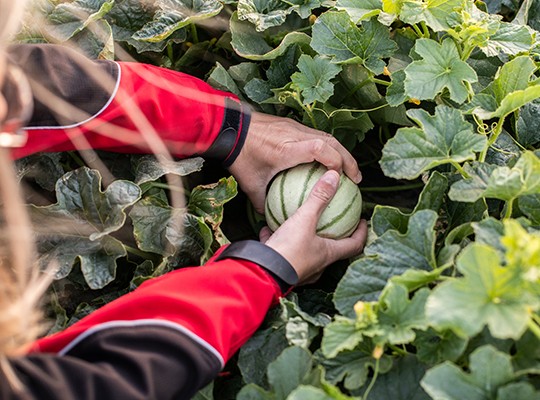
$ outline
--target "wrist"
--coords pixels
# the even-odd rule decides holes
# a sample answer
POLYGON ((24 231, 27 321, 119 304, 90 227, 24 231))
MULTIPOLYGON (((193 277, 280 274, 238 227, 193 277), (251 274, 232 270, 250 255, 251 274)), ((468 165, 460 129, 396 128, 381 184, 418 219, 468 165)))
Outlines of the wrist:
POLYGON ((222 161, 224 167, 229 167, 237 158, 244 145, 251 119, 251 110, 248 104, 235 101, 230 98, 225 98, 225 110, 223 122, 217 137, 212 144, 201 156, 216 159, 222 161))
POLYGON ((291 265, 280 253, 260 242, 252 240, 247 240, 234 243, 228 246, 216 259, 217 260, 228 258, 240 259, 253 262, 262 268, 277 282, 283 293, 285 293, 298 283, 298 276, 295 269, 291 265))

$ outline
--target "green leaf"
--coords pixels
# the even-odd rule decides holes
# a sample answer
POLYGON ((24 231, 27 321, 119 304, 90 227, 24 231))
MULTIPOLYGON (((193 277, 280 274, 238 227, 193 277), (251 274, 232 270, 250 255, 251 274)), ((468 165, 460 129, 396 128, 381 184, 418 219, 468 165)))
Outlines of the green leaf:
POLYGON ((237 6, 238 18, 241 20, 246 20, 255 25, 257 31, 261 32, 271 27, 282 25, 285 21, 288 14, 292 12, 292 8, 280 0, 269 0, 265 1, 261 0, 239 0, 237 6))
POLYGON ((530 80, 532 75, 536 69, 534 62, 527 56, 519 56, 509 62, 505 63, 498 71, 491 85, 489 85, 484 92, 493 95, 496 99, 498 104, 500 104, 504 98, 513 92, 526 89, 529 85, 530 80))
POLYGON ((513 362, 514 370, 519 371, 525 371, 536 374, 540 374, 540 346, 538 346, 538 339, 536 335, 529 330, 515 343, 516 352, 513 356, 513 362))
POLYGON ((135 182, 140 185, 149 182, 155 181, 168 174, 172 174, 180 176, 186 176, 190 174, 201 170, 204 162, 202 158, 198 157, 179 161, 174 161, 158 160, 152 156, 144 156, 139 159, 135 167, 135 182))
POLYGON ((41 250, 40 261, 41 265, 46 265, 56 259, 58 263, 57 279, 67 276, 76 260, 80 260, 83 273, 89 286, 95 289, 102 288, 114 279, 116 267, 116 259, 125 255, 125 250, 120 242, 108 235, 123 227, 126 217, 124 210, 138 200, 141 194, 139 186, 127 181, 116 181, 110 184, 104 193, 100 190, 101 176, 97 171, 84 167, 68 173, 56 183, 56 191, 57 203, 46 207, 31 207, 32 215, 42 221, 50 219, 65 228, 64 232, 56 233, 43 232, 38 243, 41 250))
POLYGON ((351 20, 347 13, 330 11, 322 14, 313 25, 311 46, 320 54, 332 57, 335 63, 360 63, 375 74, 381 74, 385 65, 383 59, 391 56, 396 49, 396 44, 390 38, 388 29, 377 21, 364 21, 361 27, 357 27, 355 23, 351 20))
POLYGON ((230 92, 236 95, 243 100, 242 94, 238 86, 227 70, 218 62, 208 78, 207 81, 211 86, 219 90, 226 91, 230 92))
POLYGON ((281 0, 285 3, 291 5, 291 9, 295 12, 302 18, 304 19, 309 17, 314 9, 316 9, 324 5, 325 0, 281 0))
POLYGON ((285 330, 287 339, 290 345, 302 347, 308 349, 312 341, 319 333, 322 327, 326 326, 331 320, 330 316, 322 312, 318 312, 312 315, 302 310, 298 304, 298 299, 293 293, 288 296, 291 300, 284 298, 280 301, 282 310, 281 317, 285 324, 285 330))
POLYGON ((529 51, 533 45, 534 41, 533 33, 525 26, 501 21, 498 29, 496 33, 490 37, 485 46, 480 46, 481 50, 488 56, 497 56, 501 53, 509 55, 516 55, 520 53, 524 53, 529 51))
POLYGON ((439 329, 451 329, 461 336, 471 337, 480 332, 485 325, 489 327, 491 334, 497 338, 519 338, 525 331, 530 317, 529 310, 533 302, 529 293, 523 289, 523 285, 519 283, 520 277, 511 270, 502 266, 499 255, 495 249, 482 244, 472 244, 463 251, 458 258, 456 263, 458 270, 465 276, 444 282, 435 288, 427 301, 426 313, 431 325, 439 329))
POLYGON ((263 60, 272 60, 284 54, 290 46, 297 44, 305 48, 309 49, 310 37, 304 33, 300 32, 291 32, 285 35, 277 47, 273 47, 267 43, 264 33, 257 32, 251 23, 239 20, 236 12, 232 14, 229 22, 232 36, 231 44, 235 52, 242 57, 247 59, 260 61, 263 60))
POLYGON ((203 217, 206 222, 216 231, 223 220, 224 205, 235 197, 238 193, 236 180, 232 177, 222 178, 216 183, 205 185, 200 185, 194 188, 191 193, 188 205, 188 210, 194 214, 203 217))
POLYGON ((58 41, 66 41, 82 31, 92 23, 97 21, 104 17, 112 8, 115 4, 115 0, 77 0, 67 3, 62 3, 58 4, 49 16, 49 19, 54 25, 52 33, 58 41))
POLYGON ((266 370, 268 365, 277 358, 288 345, 284 328, 269 327, 269 328, 258 330, 242 347, 239 354, 238 365, 243 379, 245 383, 253 383, 257 385, 266 387, 266 370))
MULTIPOLYGON (((420 385, 420 381, 426 370, 426 366, 420 362, 414 355, 408 355, 404 357, 394 357, 394 364, 388 372, 382 375, 378 376, 369 395, 368 399, 373 399, 411 400, 429 400, 429 396, 424 391, 420 385)), ((469 399, 465 396, 462 400, 469 399)))
POLYGON ((416 24, 420 22, 425 22, 433 31, 446 31, 451 27, 448 22, 450 15, 454 12, 464 8, 465 0, 402 0, 400 15, 400 19, 404 22, 411 24, 416 24))
POLYGON ((316 102, 324 103, 331 97, 334 91, 334 86, 331 81, 341 71, 341 67, 332 63, 328 58, 317 56, 313 58, 308 55, 302 54, 298 61, 298 67, 299 71, 292 74, 291 79, 294 88, 300 91, 302 95, 304 104, 310 104, 316 102))
POLYGON ((310 386, 300 386, 295 390, 291 394, 286 400, 335 400, 335 397, 329 395, 324 392, 324 390, 310 386))
POLYGON ((540 143, 540 118, 538 118, 540 111, 540 100, 536 99, 521 107, 519 111, 519 117, 516 123, 516 139, 522 146, 527 147, 540 143))
POLYGON ((410 217, 406 235, 393 230, 388 231, 364 249, 365 256, 350 265, 347 271, 337 286, 334 296, 334 302, 340 313, 347 316, 354 317, 353 305, 360 300, 368 301, 376 299, 388 281, 392 276, 399 275, 410 269, 416 269, 429 271, 437 266, 434 252, 435 240, 434 228, 438 214, 430 210, 423 210, 417 212, 410 217))
POLYGON ((527 195, 520 197, 519 202, 519 209, 536 225, 540 225, 540 193, 536 194, 527 195))
POLYGON ((538 86, 530 82, 532 75, 536 69, 534 62, 527 56, 519 56, 502 66, 498 71, 494 81, 481 93, 493 96, 496 101, 497 107, 494 111, 492 105, 488 108, 480 106, 475 107, 474 113, 483 119, 500 118, 505 116, 540 96, 540 90, 538 86))
MULTIPOLYGON (((363 349, 368 351, 355 350, 353 351, 344 351, 340 353, 335 357, 331 359, 323 359, 321 362, 325 369, 326 373, 325 377, 330 383, 337 384, 342 382, 346 389, 353 390, 360 388, 365 384, 368 378, 370 369, 373 370, 375 369, 376 360, 371 356, 371 349, 363 349)), ((379 373, 387 373, 392 367, 392 359, 384 354, 379 360, 379 373)))
POLYGON ((393 284, 399 285, 407 288, 408 291, 411 292, 419 288, 426 286, 431 283, 436 281, 440 277, 442 273, 447 267, 442 267, 436 269, 432 271, 427 271, 414 269, 406 270, 403 274, 392 277, 390 280, 393 284))
POLYGON ((456 45, 452 39, 447 38, 441 44, 431 39, 418 39, 415 43, 413 51, 423 59, 414 61, 405 68, 406 77, 405 82, 405 92, 409 97, 421 100, 432 100, 446 88, 449 91, 450 99, 458 103, 464 102, 467 98, 468 94, 467 83, 477 82, 477 77, 476 72, 465 62, 461 60, 456 45))
POLYGON ((56 182, 63 176, 65 172, 61 163, 61 153, 40 153, 17 160, 16 161, 17 178, 20 180, 25 179, 25 180, 32 179, 42 188, 49 191, 53 191, 55 188, 56 182))
POLYGON ((419 128, 400 128, 394 138, 388 140, 383 149, 383 153, 380 163, 385 175, 398 179, 413 179, 417 177, 423 172, 442 164, 451 163, 458 163, 469 160, 475 159, 475 153, 483 150, 486 144, 486 137, 474 133, 472 125, 463 119, 462 115, 458 110, 445 106, 438 106, 433 116, 421 109, 412 109, 406 113, 418 124, 419 128))
POLYGON ((385 287, 380 300, 383 306, 378 313, 378 317, 379 321, 378 326, 383 332, 374 338, 375 342, 381 344, 404 344, 412 342, 415 338, 415 334, 414 330, 423 330, 427 329, 427 322, 424 311, 426 300, 429 294, 429 290, 424 288, 417 291, 410 301, 407 287, 397 284, 391 283, 385 287))
POLYGON ((217 15, 223 7, 222 3, 216 0, 159 0, 154 3, 158 10, 154 16, 153 20, 147 23, 139 30, 133 34, 132 39, 149 42, 160 42, 168 38, 176 31, 186 26, 217 15))
MULTIPOLYGON (((351 151, 358 143, 363 141, 365 137, 365 133, 373 129, 374 125, 371 119, 367 113, 357 112, 352 112, 347 109, 339 109, 332 106, 328 103, 324 103, 322 108, 313 108, 314 117, 317 122, 318 129, 330 133, 345 147, 351 151)), ((336 87, 334 91, 339 90, 336 87)))
POLYGON ((373 231, 378 236, 382 236, 386 232, 390 230, 395 230, 403 234, 406 233, 409 219, 409 215, 403 213, 398 209, 394 207, 377 205, 374 210, 371 221, 373 231))
POLYGON ((507 385, 501 388, 497 392, 497 400, 540 400, 540 391, 535 390, 534 386, 528 383, 522 382, 518 382, 507 385))
POLYGON ((421 382, 422 386, 431 397, 435 399, 446 399, 450 400, 454 399, 483 400, 495 398, 498 389, 513 379, 514 376, 510 358, 507 354, 501 353, 491 346, 484 346, 474 351, 470 357, 470 373, 466 373, 454 364, 448 361, 433 368, 428 370, 421 382))
POLYGON ((341 11, 342 10, 347 12, 354 23, 357 24, 361 21, 370 19, 374 16, 378 15, 382 10, 382 0, 337 0, 335 8, 341 11))
POLYGON ((214 387, 214 383, 212 382, 206 386, 198 391, 192 399, 193 400, 213 400, 214 398, 213 393, 214 387))
POLYGON ((182 223, 185 211, 171 208, 163 192, 158 195, 146 196, 135 204, 129 214, 134 226, 134 234, 137 245, 142 251, 157 253, 165 256, 174 254, 177 243, 176 238, 182 236, 183 227, 182 223))
POLYGON ((104 20, 98 20, 89 27, 73 36, 71 40, 72 45, 89 58, 94 59, 99 59, 114 60, 115 54, 114 46, 115 46, 114 38, 111 26, 104 20))
POLYGON ((491 198, 495 198, 507 201, 512 201, 521 196, 537 194, 540 189, 540 159, 530 151, 525 151, 515 165, 511 168, 505 166, 501 167, 496 167, 485 164, 474 164, 472 168, 465 168, 471 177, 457 182, 451 186, 449 193, 451 199, 456 201, 473 202, 482 197, 491 198))
POLYGON ((417 332, 417 336, 414 344, 417 349, 417 355, 419 360, 430 365, 435 365, 447 361, 451 361, 455 362, 462 355, 466 348, 469 341, 460 337, 451 331, 447 330, 442 332, 437 332, 430 328, 427 332, 417 332))
POLYGON ((236 398, 238 400, 277 400, 273 393, 268 392, 259 386, 251 383, 242 387, 236 398))
POLYGON ((504 98, 499 106, 495 111, 491 112, 481 109, 477 109, 473 112, 482 119, 502 118, 517 110, 526 104, 540 97, 540 85, 536 86, 531 86, 523 90, 518 90, 509 94, 504 98))
POLYGON ((362 330, 357 327, 355 320, 338 316, 336 316, 336 319, 325 327, 323 339, 321 345, 321 350, 326 358, 334 358, 341 352, 345 350, 353 350, 363 339, 363 335, 362 330))
POLYGON ((407 101, 408 97, 405 92, 405 86, 406 74, 404 70, 400 70, 395 72, 390 76, 392 77, 391 84, 388 88, 386 94, 386 99, 389 105, 393 107, 398 106, 407 101))
POLYGON ((184 42, 187 37, 185 28, 177 30, 165 40, 158 42, 149 42, 137 40, 132 36, 141 29, 145 24, 153 20, 154 10, 146 4, 138 0, 125 0, 116 3, 112 10, 105 16, 112 28, 115 41, 125 42, 134 47, 138 53, 149 52, 160 52, 164 50, 169 43, 173 43, 184 42))
POLYGON ((303 383, 313 367, 312 356, 308 351, 300 347, 289 347, 282 352, 273 362, 268 365, 268 370, 267 374, 269 383, 278 399, 284 399, 296 388, 303 383))

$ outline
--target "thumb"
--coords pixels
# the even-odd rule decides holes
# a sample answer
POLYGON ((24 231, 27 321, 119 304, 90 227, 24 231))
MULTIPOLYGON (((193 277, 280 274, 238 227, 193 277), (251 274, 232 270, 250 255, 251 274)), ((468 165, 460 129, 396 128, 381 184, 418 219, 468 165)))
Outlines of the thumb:
POLYGON ((305 202, 300 209, 307 214, 314 218, 314 224, 316 225, 323 212, 334 196, 338 188, 340 179, 339 173, 333 170, 329 170, 324 174, 314 186, 305 202))

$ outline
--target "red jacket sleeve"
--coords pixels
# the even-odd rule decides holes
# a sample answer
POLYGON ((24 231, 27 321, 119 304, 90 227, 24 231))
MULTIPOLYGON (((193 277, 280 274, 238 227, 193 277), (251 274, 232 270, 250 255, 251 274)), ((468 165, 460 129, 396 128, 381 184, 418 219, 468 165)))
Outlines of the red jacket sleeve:
POLYGON ((108 329, 120 323, 137 321, 141 324, 165 324, 186 334, 210 351, 219 359, 222 366, 256 330, 262 322, 268 310, 282 294, 279 286, 273 278, 257 264, 244 260, 232 259, 214 260, 219 256, 220 252, 204 266, 185 268, 145 282, 136 290, 106 305, 60 333, 36 341, 34 350, 42 352, 65 352, 92 333, 101 329, 108 329))
MULTIPOLYGON (((37 341, 30 354, 9 360, 13 370, 25 388, 24 396, 7 385, 0 385, 0 399, 41 399, 62 400, 75 398, 80 400, 127 399, 189 399, 202 387, 212 380, 230 357, 251 335, 261 323, 269 307, 276 302, 282 292, 277 280, 258 265, 246 260, 221 258, 225 251, 220 251, 215 258, 204 266, 179 270, 146 282, 135 291, 110 303, 63 331, 37 341)), ((249 248, 254 251, 248 258, 257 258, 255 253, 265 245, 249 242, 235 252, 240 256, 249 248)), ((236 258, 234 248, 226 253, 236 258)))
POLYGON ((249 110, 234 95, 214 89, 201 80, 182 73, 145 64, 89 60, 70 50, 60 46, 46 45, 20 45, 11 47, 10 55, 26 73, 30 80, 36 106, 33 117, 26 129, 28 140, 26 146, 13 150, 13 157, 18 158, 42 151, 57 151, 93 149, 135 153, 162 153, 166 151, 177 157, 200 155, 217 158, 230 165, 240 150, 249 125, 249 110), (74 114, 69 112, 70 105, 78 109, 74 114), (56 103, 53 98, 65 104, 64 108, 56 103))

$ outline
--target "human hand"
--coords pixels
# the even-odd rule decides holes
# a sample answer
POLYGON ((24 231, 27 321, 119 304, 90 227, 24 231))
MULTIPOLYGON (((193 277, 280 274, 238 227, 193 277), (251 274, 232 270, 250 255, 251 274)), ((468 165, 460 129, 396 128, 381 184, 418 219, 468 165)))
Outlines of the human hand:
POLYGON ((257 212, 264 213, 264 202, 267 186, 271 179, 279 172, 303 163, 318 161, 329 169, 344 173, 357 184, 361 181, 361 174, 354 158, 334 137, 328 134, 305 126, 291 119, 253 112, 249 129, 245 143, 239 155, 229 169, 238 182, 241 188, 251 200, 257 212))
POLYGON ((272 234, 268 227, 263 228, 260 234, 261 241, 282 255, 291 264, 298 274, 300 284, 312 283, 318 279, 326 266, 338 260, 357 255, 363 250, 367 237, 367 224, 365 220, 361 221, 357 229, 350 237, 337 240, 320 237, 316 233, 317 222, 337 190, 339 182, 339 173, 330 170, 324 174, 314 187, 304 204, 272 234))

